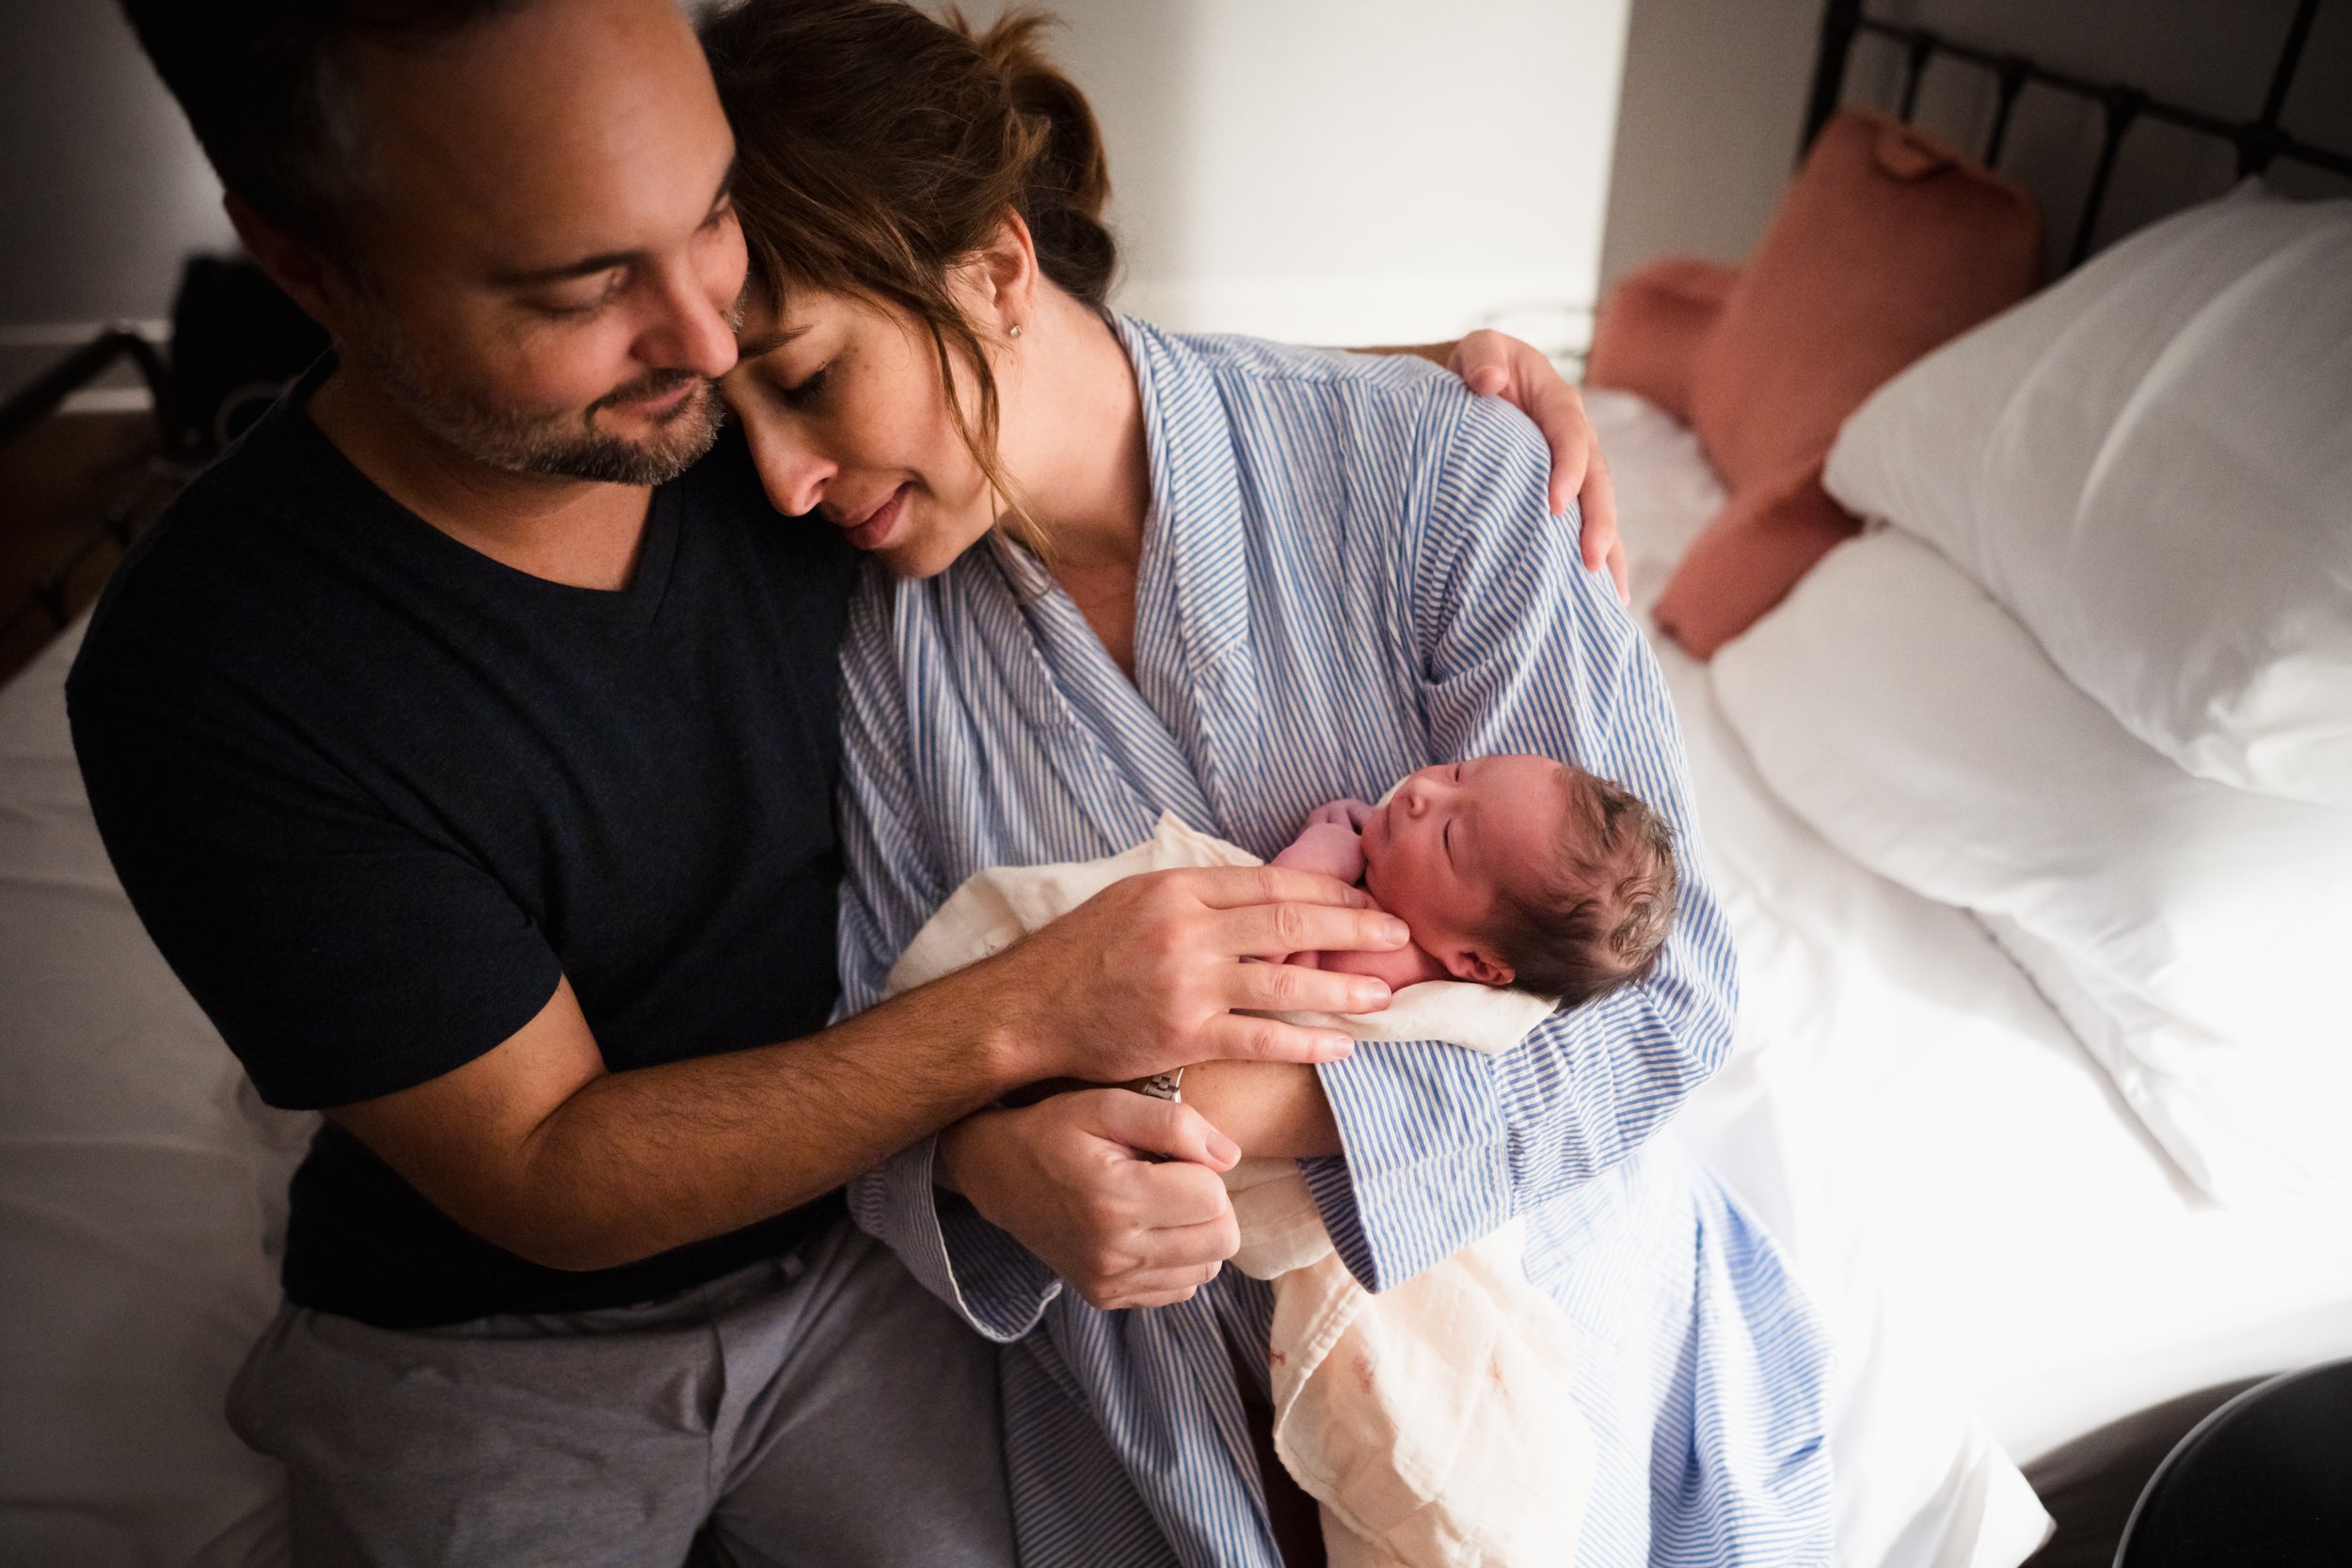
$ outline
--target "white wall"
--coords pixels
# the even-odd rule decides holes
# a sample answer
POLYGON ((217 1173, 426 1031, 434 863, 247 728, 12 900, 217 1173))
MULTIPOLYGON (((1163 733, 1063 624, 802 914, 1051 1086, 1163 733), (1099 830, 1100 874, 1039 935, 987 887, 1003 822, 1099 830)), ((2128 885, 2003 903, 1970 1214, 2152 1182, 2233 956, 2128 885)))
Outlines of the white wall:
POLYGON ((183 258, 192 249, 228 249, 235 241, 219 208, 219 189, 181 114, 149 65, 114 0, 0 0, 0 393, 6 392, 116 318, 154 322, 167 315, 183 258))
POLYGON ((1242 331, 1327 343, 1430 341, 1499 321, 1561 348, 1581 344, 1594 298, 1628 0, 1046 0, 1067 24, 1050 45, 1093 102, 1104 125, 1115 191, 1111 215, 1125 259, 1120 306, 1177 329, 1242 331))
MULTIPOLYGON (((1553 347, 1581 346, 1595 294, 1628 0, 1456 0, 1443 7, 1400 0, 1045 0, 1068 24, 1052 45, 1096 103, 1106 128, 1116 190, 1112 215, 1126 259, 1120 304, 1175 328, 1247 331, 1322 342, 1428 341, 1497 321, 1553 347)), ((214 180, 182 118, 139 52, 113 0, 0 0, 0 393, 110 319, 164 317, 185 253, 232 245, 214 180)))

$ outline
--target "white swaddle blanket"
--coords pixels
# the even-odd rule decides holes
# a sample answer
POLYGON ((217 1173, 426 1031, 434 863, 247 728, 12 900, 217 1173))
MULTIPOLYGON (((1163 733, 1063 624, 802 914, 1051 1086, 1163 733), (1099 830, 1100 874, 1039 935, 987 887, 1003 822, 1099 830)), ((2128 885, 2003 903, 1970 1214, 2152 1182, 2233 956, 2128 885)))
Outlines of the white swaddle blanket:
MULTIPOLYGON (((1377 1297, 1361 1289, 1338 1257, 1295 1161, 1248 1158, 1225 1176, 1242 1235, 1234 1264, 1274 1285, 1271 1347, 1275 1449, 1294 1477, 1321 1505, 1330 1568, 1518 1568, 1571 1561, 1593 1467, 1590 1434, 1568 1393, 1573 1362, 1569 1324, 1558 1307, 1525 1279, 1517 1221, 1377 1297)), ((920 930, 887 978, 894 995, 997 952, 1125 877, 1161 869, 1262 863, 1254 855, 1163 816, 1152 838, 1120 855, 1090 863, 985 870, 967 880, 920 930)), ((1509 1050, 1551 1011, 1551 1003, 1523 992, 1434 981, 1399 990, 1385 1012, 1362 1015, 1283 1014, 1290 1022, 1342 1028, 1359 1040, 1440 1039, 1491 1054, 1509 1050)))

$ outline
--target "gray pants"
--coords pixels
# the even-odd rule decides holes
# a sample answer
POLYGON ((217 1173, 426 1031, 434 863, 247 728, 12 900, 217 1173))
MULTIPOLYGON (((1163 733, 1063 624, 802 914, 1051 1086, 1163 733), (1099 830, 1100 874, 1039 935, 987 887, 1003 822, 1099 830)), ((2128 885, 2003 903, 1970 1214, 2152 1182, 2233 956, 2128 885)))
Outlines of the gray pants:
POLYGON ((425 1331, 389 1331, 288 1305, 254 1349, 229 1394, 230 1421, 250 1447, 283 1460, 290 1470, 292 1548, 296 1568, 562 1564, 566 1568, 674 1568, 689 1559, 747 1568, 805 1564, 1009 1568, 1015 1560, 1002 1453, 993 1349, 928 1294, 882 1246, 844 1222, 777 1262, 760 1264, 656 1304, 571 1315, 495 1317, 425 1331))

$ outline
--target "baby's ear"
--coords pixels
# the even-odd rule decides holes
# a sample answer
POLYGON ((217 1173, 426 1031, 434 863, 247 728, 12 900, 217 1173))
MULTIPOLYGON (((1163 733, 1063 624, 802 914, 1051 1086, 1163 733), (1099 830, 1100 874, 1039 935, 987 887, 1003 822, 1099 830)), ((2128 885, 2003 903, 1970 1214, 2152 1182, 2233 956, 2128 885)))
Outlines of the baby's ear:
POLYGON ((1464 947, 1456 949, 1446 958, 1446 968, 1458 979, 1487 986, 1509 986, 1515 978, 1515 972, 1511 966, 1475 949, 1464 947))

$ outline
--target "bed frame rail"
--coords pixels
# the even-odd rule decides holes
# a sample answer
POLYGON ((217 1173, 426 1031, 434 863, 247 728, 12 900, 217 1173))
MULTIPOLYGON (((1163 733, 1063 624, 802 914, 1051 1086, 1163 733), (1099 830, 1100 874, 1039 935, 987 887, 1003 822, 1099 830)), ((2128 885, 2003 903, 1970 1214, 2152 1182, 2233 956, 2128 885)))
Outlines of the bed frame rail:
POLYGON ((1826 0, 1799 155, 1803 155, 1840 103, 1853 44, 1865 33, 1895 41, 1904 50, 1904 75, 1898 114, 1906 124, 1913 119, 1926 68, 1941 55, 1990 71, 1997 93, 1993 121, 1981 153, 1987 166, 1997 166, 2016 101, 2029 84, 2098 103, 2105 117, 2100 150, 2065 264, 2070 269, 2087 258, 2121 147, 2133 126, 2143 119, 2165 122, 2234 144, 2240 177, 2260 173, 2279 159, 2294 160, 2352 179, 2352 156, 2298 139, 2279 123, 2317 14, 2319 0, 2300 0, 2287 29, 2261 109, 2250 119, 2233 121, 2123 85, 2096 81, 2041 64, 2017 54, 1979 47, 1930 28, 1868 17, 1863 0, 1826 0))

